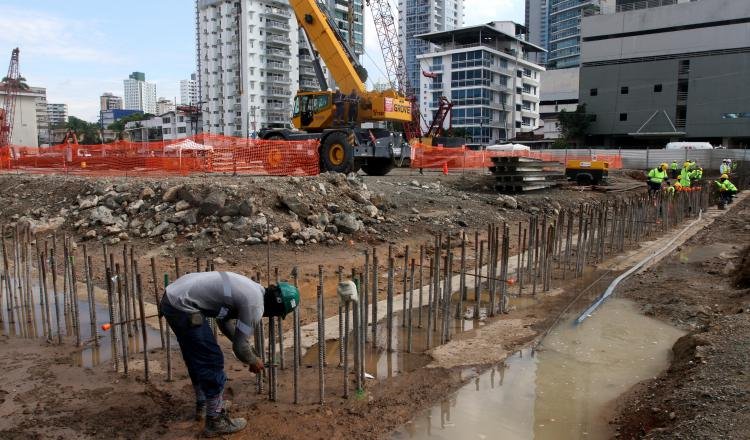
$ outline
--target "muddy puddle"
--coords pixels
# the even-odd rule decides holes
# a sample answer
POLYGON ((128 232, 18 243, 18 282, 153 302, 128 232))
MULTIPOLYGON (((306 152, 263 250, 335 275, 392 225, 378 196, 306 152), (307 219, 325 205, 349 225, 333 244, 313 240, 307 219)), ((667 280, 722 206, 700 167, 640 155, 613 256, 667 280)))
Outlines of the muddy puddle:
POLYGON ((579 326, 572 325, 572 316, 564 319, 551 331, 536 351, 526 349, 511 356, 505 362, 480 375, 467 370, 464 374, 475 376, 461 389, 394 433, 393 439, 555 439, 608 438, 611 434, 608 423, 615 398, 640 381, 658 375, 668 364, 672 345, 684 333, 655 319, 642 315, 635 304, 628 300, 613 298, 579 326))
MULTIPOLYGON (((365 372, 378 380, 386 379, 407 372, 413 371, 428 364, 431 358, 423 352, 427 349, 427 307, 423 306, 420 319, 420 307, 414 307, 412 314, 412 353, 408 352, 409 328, 402 325, 404 313, 394 313, 393 324, 393 352, 388 352, 385 348, 387 344, 387 329, 385 320, 378 322, 377 344, 367 343, 365 350, 365 372)), ((484 301, 481 306, 479 316, 475 312, 475 302, 467 300, 464 304, 462 319, 452 319, 450 324, 452 335, 472 330, 485 325, 487 310, 488 293, 484 292, 481 297, 484 301)), ((535 305, 539 299, 531 296, 509 296, 508 305, 514 310, 521 310, 535 305)), ((326 363, 338 365, 341 361, 339 340, 328 340, 326 344, 326 363)), ((318 349, 316 343, 303 354, 302 364, 309 367, 317 366, 318 358, 318 349)), ((440 339, 441 318, 433 326, 432 347, 439 345, 440 339)), ((353 343, 350 337, 349 347, 350 365, 353 365, 353 343)), ((368 340, 371 336, 371 327, 368 327, 368 340)), ((473 291, 467 296, 473 300, 473 291)), ((459 297, 455 294, 454 303, 459 297)))
MULTIPOLYGON (((88 301, 79 299, 76 304, 79 309, 80 323, 81 346, 79 350, 74 351, 71 356, 71 365, 89 368, 112 360, 111 339, 113 330, 104 331, 101 326, 110 322, 108 307, 98 302, 95 305, 95 330, 97 334, 99 345, 95 344, 92 336, 91 315, 88 301)), ((34 308, 31 320, 28 319, 26 310, 22 314, 22 319, 18 319, 18 309, 14 309, 15 321, 12 325, 6 303, 2 308, 2 323, 0 327, 0 334, 15 337, 32 337, 40 339, 46 338, 48 331, 45 323, 46 310, 41 304, 38 288, 34 288, 34 308)), ((67 338, 75 338, 75 332, 72 320, 72 314, 64 309, 62 293, 59 293, 60 332, 67 338)), ((128 338, 129 353, 131 358, 143 352, 143 342, 141 332, 133 332, 128 338)), ((147 325, 147 337, 149 349, 161 348, 161 338, 158 330, 147 325)), ((50 298, 49 313, 52 329, 53 341, 57 341, 57 324, 56 311, 53 295, 49 294, 50 298)), ((118 341, 118 354, 122 347, 122 342, 118 341)), ((74 340, 66 339, 66 343, 75 344, 74 340)))

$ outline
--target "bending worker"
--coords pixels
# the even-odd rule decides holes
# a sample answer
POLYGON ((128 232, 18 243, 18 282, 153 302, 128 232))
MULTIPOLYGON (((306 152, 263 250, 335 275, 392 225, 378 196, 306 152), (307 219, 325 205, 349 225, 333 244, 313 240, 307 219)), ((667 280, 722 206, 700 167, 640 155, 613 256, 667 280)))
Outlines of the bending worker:
POLYGON ((668 166, 666 163, 661 163, 660 166, 653 169, 648 172, 648 178, 649 194, 654 194, 660 191, 663 182, 668 180, 668 176, 667 172, 668 166))
POLYGON ((232 341, 232 350, 237 359, 248 365, 251 372, 258 374, 264 369, 263 364, 249 344, 248 338, 254 335, 254 327, 260 323, 264 311, 280 317, 298 305, 299 294, 296 288, 284 283, 264 289, 261 285, 246 277, 232 272, 199 272, 184 275, 168 286, 160 304, 160 313, 165 316, 178 341, 196 395, 196 420, 206 418, 204 434, 210 437, 238 432, 247 426, 244 418, 230 418, 223 402, 223 393, 226 380, 223 355, 206 318, 215 318, 220 331, 232 341), (282 298, 281 290, 294 299, 266 306, 269 297, 282 298))
POLYGON ((672 179, 676 179, 679 173, 679 166, 676 160, 673 160, 670 166, 670 176, 672 179))
POLYGON ((719 179, 716 183, 718 187, 720 199, 719 205, 719 209, 723 209, 726 204, 731 204, 732 198, 738 191, 735 185, 730 182, 727 174, 722 174, 719 179))

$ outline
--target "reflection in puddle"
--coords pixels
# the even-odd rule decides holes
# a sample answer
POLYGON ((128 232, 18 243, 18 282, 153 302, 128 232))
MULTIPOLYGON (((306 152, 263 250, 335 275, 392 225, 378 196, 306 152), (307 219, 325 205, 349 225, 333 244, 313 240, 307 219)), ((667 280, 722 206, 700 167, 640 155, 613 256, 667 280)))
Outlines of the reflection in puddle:
MULTIPOLYGON (((422 309, 422 327, 419 327, 419 308, 415 306, 412 312, 412 353, 408 353, 408 329, 402 326, 403 313, 399 312, 394 313, 393 324, 393 352, 389 353, 385 348, 387 344, 387 329, 385 320, 378 322, 378 337, 376 347, 369 341, 365 348, 365 372, 380 380, 396 376, 402 373, 412 371, 429 363, 430 358, 423 353, 427 347, 427 309, 425 305, 422 309)), ((463 315, 466 319, 451 319, 451 334, 453 335, 475 329, 484 325, 489 297, 489 292, 483 292, 480 314, 484 319, 476 319, 474 311, 475 303, 469 299, 464 302, 463 315)), ((539 299, 529 295, 509 297, 509 307, 513 310, 522 310, 537 304, 539 299)), ((330 339, 326 344, 326 360, 328 365, 338 365, 340 357, 339 341, 330 339)), ((317 343, 303 354, 302 365, 317 366, 318 358, 317 343)), ((432 347, 439 345, 442 313, 433 326, 432 347)), ((457 292, 453 298, 453 312, 458 299, 457 292)), ((350 337, 350 356, 353 356, 353 343, 350 337)), ((371 337, 371 328, 368 326, 367 337, 371 337)), ((473 300, 473 292, 469 292, 468 297, 473 300)), ((350 358, 350 365, 353 365, 353 358, 350 358)))
POLYGON ((394 439, 455 439, 459 438, 496 439, 556 439, 605 438, 609 437, 608 420, 610 406, 617 397, 638 382, 655 376, 667 367, 672 345, 684 333, 664 323, 642 315, 631 301, 613 298, 580 326, 574 326, 567 320, 551 331, 538 351, 524 350, 509 358, 504 364, 478 376, 453 395, 423 414, 394 434, 394 439))
MULTIPOLYGON (((91 322, 88 301, 79 299, 77 303, 79 310, 82 348, 72 353, 71 365, 89 368, 105 362, 110 362, 112 358, 111 347, 111 340, 113 329, 106 331, 102 331, 102 324, 109 323, 109 312, 106 304, 96 303, 96 329, 99 341, 99 346, 95 346, 92 336, 91 322)), ((6 304, 1 308, 2 318, 1 334, 17 337, 28 337, 45 338, 47 333, 44 316, 46 312, 40 304, 40 296, 37 286, 32 286, 34 307, 32 320, 28 321, 26 317, 26 311, 22 311, 23 319, 18 319, 17 308, 15 323, 11 326, 6 304)), ((61 313, 60 324, 62 334, 68 337, 74 337, 75 333, 70 313, 64 313, 63 306, 63 295, 60 291, 59 305, 61 313)), ((140 332, 134 333, 128 338, 129 354, 131 358, 143 351, 143 341, 140 332)), ((159 330, 146 325, 149 349, 161 348, 161 341, 159 330)), ((52 334, 56 342, 57 328, 53 295, 49 292, 50 302, 50 321, 53 329, 52 334)), ((122 342, 118 342, 118 353, 122 347, 122 342)), ((85 287, 79 287, 79 291, 85 291, 85 287)))

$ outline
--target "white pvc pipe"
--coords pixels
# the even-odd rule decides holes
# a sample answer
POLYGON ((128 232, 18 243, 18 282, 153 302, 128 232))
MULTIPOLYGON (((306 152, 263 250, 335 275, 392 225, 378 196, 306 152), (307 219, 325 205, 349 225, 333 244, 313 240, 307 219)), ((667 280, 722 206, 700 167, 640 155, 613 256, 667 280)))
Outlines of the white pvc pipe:
POLYGON ((699 212, 698 218, 692 222, 681 231, 665 245, 662 249, 655 252, 643 259, 630 269, 616 278, 608 287, 602 295, 592 304, 576 319, 575 323, 580 324, 596 310, 614 291, 620 282, 638 270, 654 258, 668 250, 673 245, 675 241, 702 219, 702 209, 699 212))

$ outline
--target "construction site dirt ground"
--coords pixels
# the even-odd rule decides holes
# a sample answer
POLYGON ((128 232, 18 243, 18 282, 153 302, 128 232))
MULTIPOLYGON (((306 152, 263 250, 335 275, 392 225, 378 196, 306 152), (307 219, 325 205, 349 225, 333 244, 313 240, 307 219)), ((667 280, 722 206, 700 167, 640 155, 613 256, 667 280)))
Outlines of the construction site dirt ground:
MULTIPOLYGON (((193 392, 181 359, 174 359, 174 382, 164 381, 165 358, 161 349, 150 352, 152 383, 142 382, 142 363, 133 360, 129 377, 112 372, 109 362, 89 369, 74 366, 75 350, 69 338, 63 347, 40 340, 0 337, 0 438, 196 438, 202 425, 192 420, 193 392)), ((255 392, 255 377, 241 366, 225 347, 228 380, 226 398, 232 401, 232 413, 249 419, 249 430, 232 438, 386 438, 391 431, 466 382, 477 369, 448 365, 425 369, 433 360, 428 354, 409 355, 407 369, 388 379, 366 381, 365 392, 342 400, 342 371, 333 360, 326 369, 326 404, 318 405, 317 372, 313 362, 306 359, 302 368, 301 405, 292 404, 292 369, 280 371, 278 401, 273 403, 255 392)), ((432 233, 465 230, 472 232, 493 222, 525 220, 530 212, 576 205, 584 200, 619 196, 615 194, 561 190, 517 197, 519 209, 498 208, 491 184, 484 176, 398 175, 365 181, 369 189, 391 193, 397 202, 389 215, 394 220, 376 234, 353 234, 340 243, 298 246, 274 244, 271 248, 272 264, 287 274, 294 265, 301 267, 304 299, 312 300, 318 264, 331 275, 338 266, 350 267, 365 250, 376 246, 383 256, 391 243, 399 256, 407 243, 413 250, 421 244, 432 243, 432 233), (466 211, 465 217, 431 222, 426 215, 413 222, 414 210, 423 213, 434 211, 466 211), (415 179, 422 187, 438 181, 445 190, 437 200, 434 194, 408 191, 415 179)), ((514 330, 492 335, 507 354, 533 342, 553 321, 576 294, 578 286, 571 282, 540 300, 500 318, 514 330)), ((35 206, 61 206, 73 199, 86 180, 78 177, 59 177, 53 186, 38 176, 2 177, 7 180, 0 198, 13 201, 0 215, 0 221, 8 222, 35 206), (20 197, 37 193, 40 197, 20 197)), ((669 413, 669 402, 660 402, 656 413, 650 402, 644 406, 644 399, 656 384, 646 384, 623 402, 623 416, 618 421, 622 438, 639 438, 645 431, 689 421, 696 409, 689 400, 680 407, 676 393, 669 413)), ((691 285, 676 277, 671 283, 684 285, 682 290, 660 285, 670 306, 684 302, 680 294, 693 292, 700 310, 681 309, 673 315, 686 322, 706 314, 713 319, 748 305, 744 296, 734 302, 701 302, 698 283, 731 283, 735 274, 724 275, 717 255, 709 269, 702 261, 692 268, 691 285), (704 278, 699 269, 718 271, 715 279, 704 278)), ((711 231, 719 227, 722 239, 739 248, 731 259, 739 266, 742 245, 748 243, 750 213, 745 202, 733 210, 732 223, 723 217, 688 243, 711 246, 716 240, 711 231)), ((137 247, 144 268, 150 255, 159 257, 159 272, 174 272, 173 256, 183 259, 182 272, 191 270, 197 253, 178 237, 176 246, 154 240, 133 238, 130 244, 137 247)), ((249 274, 265 270, 266 246, 252 246, 239 253, 231 244, 218 242, 202 259, 221 257, 227 264, 217 264, 218 268, 249 274)), ((707 418, 720 410, 727 420, 747 410, 747 346, 733 358, 739 361, 735 386, 744 393, 741 405, 702 412, 707 418)), ((673 316, 651 298, 641 298, 648 290, 628 283, 630 296, 643 303, 648 312, 667 319, 673 316)), ((659 384, 665 396, 685 387, 670 369, 659 384)), ((697 403, 720 401, 696 381, 697 403)), ((656 268, 633 279, 630 283, 659 281, 656 268)), ((734 338, 747 344, 747 327, 733 325, 734 338)), ((624 175, 615 179, 624 189, 639 182, 624 175)), ((303 311, 303 322, 315 320, 313 304, 303 311)), ((211 185, 234 185, 238 181, 228 177, 214 180, 211 185)), ((329 315, 336 304, 332 289, 328 289, 329 315)), ((268 186, 268 180, 252 179, 258 187, 268 186)), ((275 179, 276 189, 285 187, 287 180, 275 179)), ((464 333, 460 339, 472 339, 474 332, 464 333)), ((67 232, 75 236, 81 232, 70 228, 67 232)), ((201 178, 169 179, 182 182, 201 178)))
POLYGON ((717 218, 713 224, 699 232, 658 265, 628 280, 619 290, 619 294, 638 302, 644 312, 689 332, 675 343, 670 368, 657 378, 640 384, 620 400, 619 416, 615 420, 619 438, 678 439, 737 439, 750 437, 750 202, 746 199, 725 216, 717 218))

